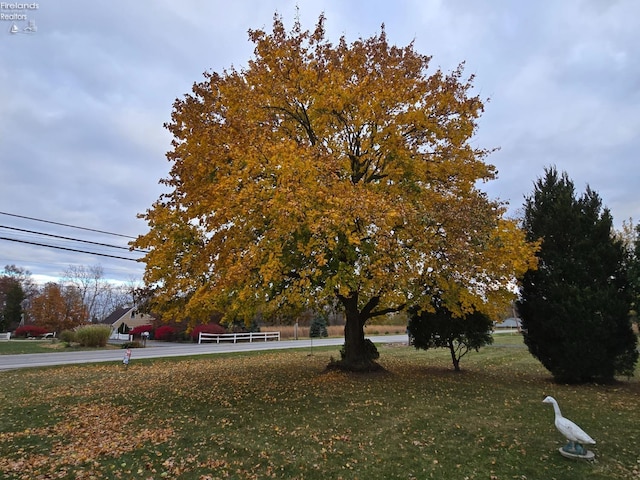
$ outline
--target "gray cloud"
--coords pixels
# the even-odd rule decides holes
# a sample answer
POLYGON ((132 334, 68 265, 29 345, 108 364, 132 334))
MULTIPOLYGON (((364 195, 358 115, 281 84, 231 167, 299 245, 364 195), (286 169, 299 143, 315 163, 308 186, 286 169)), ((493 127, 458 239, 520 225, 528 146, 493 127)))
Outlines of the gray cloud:
MULTIPOLYGON (((342 34, 349 40, 376 34, 384 22, 389 41, 403 46, 414 40, 418 51, 433 56, 432 67, 450 70, 465 60, 466 73, 475 75, 475 90, 481 98, 490 98, 474 144, 488 148, 501 147, 487 159, 499 169, 499 178, 485 186, 490 195, 511 202, 510 212, 515 214, 545 166, 553 164, 568 173, 580 191, 591 184, 612 211, 617 225, 629 217, 640 218, 640 202, 635 188, 640 175, 636 160, 640 122, 640 46, 636 40, 640 25, 640 6, 631 0, 602 2, 582 0, 524 2, 459 0, 345 1, 172 1, 41 1, 39 10, 29 13, 38 26, 37 34, 9 34, 10 23, 0 21, 0 158, 0 211, 136 236, 147 228, 137 217, 164 191, 158 180, 166 176, 170 166, 164 157, 172 139, 162 125, 170 119, 172 103, 202 78, 202 72, 246 65, 254 50, 247 37, 247 29, 269 29, 276 10, 291 26, 298 6, 303 27, 312 29, 323 11, 328 35, 335 43, 342 34)), ((112 278, 125 280, 142 274, 141 264, 0 241, 0 265, 15 263, 41 275, 57 276, 70 264, 101 264, 112 278)), ((124 239, 0 216, 0 224, 127 244, 124 239)))

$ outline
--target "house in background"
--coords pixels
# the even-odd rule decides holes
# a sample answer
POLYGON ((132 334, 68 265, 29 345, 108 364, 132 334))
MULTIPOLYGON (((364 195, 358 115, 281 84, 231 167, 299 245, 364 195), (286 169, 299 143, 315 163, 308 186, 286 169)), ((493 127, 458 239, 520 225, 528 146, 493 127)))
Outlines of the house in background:
POLYGON ((125 307, 123 308, 118 308, 102 321, 99 323, 111 326, 112 332, 111 339, 128 339, 128 331, 138 326, 147 325, 152 324, 155 320, 154 316, 144 313, 138 312, 135 307, 125 307))
POLYGON ((494 328, 498 330, 517 330, 519 333, 522 329, 522 326, 520 318, 514 317, 510 317, 499 323, 494 324, 494 328))

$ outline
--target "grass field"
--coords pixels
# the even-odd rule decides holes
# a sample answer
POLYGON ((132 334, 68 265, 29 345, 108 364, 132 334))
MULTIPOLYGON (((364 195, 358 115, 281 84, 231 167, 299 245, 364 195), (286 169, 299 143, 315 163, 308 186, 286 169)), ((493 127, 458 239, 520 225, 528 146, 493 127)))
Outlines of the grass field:
POLYGON ((420 352, 405 346, 380 346, 384 374, 356 375, 324 370, 331 356, 338 356, 336 347, 299 350, 142 361, 135 361, 125 370, 120 363, 8 371, 0 374, 0 477, 8 479, 252 479, 275 478, 308 479, 545 479, 640 479, 640 376, 611 385, 564 386, 551 383, 549 374, 529 355, 519 336, 497 336, 495 345, 470 354, 462 360, 463 373, 454 374, 446 351, 420 352), (552 407, 541 402, 545 395, 554 395, 564 413, 597 440, 595 462, 567 460, 557 452, 564 440, 554 427, 552 407))
MULTIPOLYGON (((0 341, 0 355, 19 354, 42 353, 68 352, 71 351, 90 350, 95 349, 90 347, 81 347, 76 345, 69 348, 65 343, 55 339, 36 340, 28 339, 12 339, 11 341, 0 341)), ((111 345, 103 348, 120 348, 119 346, 111 345)))

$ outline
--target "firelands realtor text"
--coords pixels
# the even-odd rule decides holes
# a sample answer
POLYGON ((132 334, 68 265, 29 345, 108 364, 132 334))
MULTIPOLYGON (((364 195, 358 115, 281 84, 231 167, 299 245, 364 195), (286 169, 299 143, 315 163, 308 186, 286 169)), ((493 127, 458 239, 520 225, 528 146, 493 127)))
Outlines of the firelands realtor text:
MULTIPOLYGON (((27 14, 39 9, 41 4, 37 3, 16 3, 0 2, 0 20, 10 20, 14 22, 19 21, 27 20, 27 14)), ((14 23, 11 30, 12 33, 19 28, 14 23)))
POLYGON ((12 3, 0 2, 0 9, 5 10, 35 10, 39 9, 39 3, 12 3))
POLYGON ((0 2, 0 20, 5 20, 16 21, 27 20, 27 15, 25 11, 31 11, 40 9, 38 3, 14 3, 0 2))

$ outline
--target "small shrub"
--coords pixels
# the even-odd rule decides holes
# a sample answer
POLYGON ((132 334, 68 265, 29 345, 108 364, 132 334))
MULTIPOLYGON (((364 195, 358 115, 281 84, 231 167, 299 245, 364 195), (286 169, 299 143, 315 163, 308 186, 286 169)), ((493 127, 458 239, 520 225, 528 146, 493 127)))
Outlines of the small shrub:
POLYGON ((210 323, 212 324, 200 325, 196 326, 191 333, 191 338, 195 341, 197 341, 200 333, 222 334, 227 333, 225 327, 215 323, 210 323))
POLYGON ((449 349, 455 372, 460 370, 460 359, 472 350, 478 351, 482 347, 490 344, 494 341, 491 332, 493 322, 487 315, 479 311, 475 311, 466 314, 462 317, 456 317, 436 298, 433 312, 427 311, 421 311, 416 307, 409 308, 409 318, 408 331, 413 345, 416 349, 445 348, 449 349))
POLYGON ((189 342, 191 339, 191 337, 189 333, 185 331, 180 331, 176 336, 176 340, 180 342, 189 342))
POLYGON ((62 331, 59 337, 61 341, 67 343, 68 346, 72 343, 76 341, 75 332, 71 330, 65 330, 63 331, 62 331))
POLYGON ((18 327, 14 332, 12 336, 25 338, 32 337, 36 337, 41 336, 49 332, 47 329, 39 326, 33 325, 26 325, 18 327))
MULTIPOLYGON (((380 355, 374 343, 370 339, 366 338, 364 341, 363 359, 367 361, 373 361, 378 359, 380 355)), ((345 346, 343 345, 340 351, 342 361, 344 361, 346 355, 345 346)))
POLYGON ((176 335, 176 329, 169 325, 164 325, 157 328, 154 333, 154 339, 161 341, 171 341, 175 339, 176 335))
POLYGON ((107 325, 88 325, 77 328, 75 332, 75 341, 79 343, 81 346, 88 347, 102 347, 106 346, 107 342, 111 335, 111 327, 107 325))

